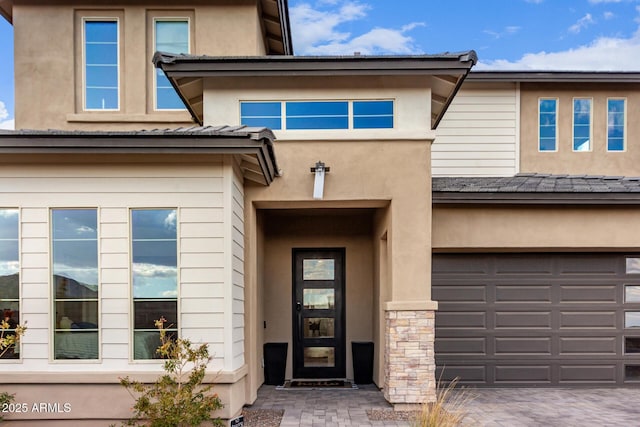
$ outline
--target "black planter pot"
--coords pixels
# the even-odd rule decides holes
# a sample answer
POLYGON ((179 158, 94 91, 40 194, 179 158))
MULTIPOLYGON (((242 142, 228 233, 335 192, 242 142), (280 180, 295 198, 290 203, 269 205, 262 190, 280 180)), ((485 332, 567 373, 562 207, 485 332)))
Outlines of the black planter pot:
POLYGON ((287 355, 288 343, 284 342, 285 343, 265 343, 263 348, 264 362, 264 370, 265 384, 270 385, 283 385, 285 380, 286 363, 287 355))
POLYGON ((360 342, 354 341, 352 344, 353 370, 354 374, 354 383, 359 384, 369 384, 373 383, 373 372, 374 350, 374 342, 360 342))

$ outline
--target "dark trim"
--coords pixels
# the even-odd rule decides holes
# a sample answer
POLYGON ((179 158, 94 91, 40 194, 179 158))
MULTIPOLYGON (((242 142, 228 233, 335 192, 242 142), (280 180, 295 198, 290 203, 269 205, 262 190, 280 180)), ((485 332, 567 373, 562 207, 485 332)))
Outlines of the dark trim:
POLYGON ((432 201, 433 205, 513 205, 596 205, 600 206, 615 205, 640 205, 640 193, 594 193, 503 193, 489 192, 485 193, 455 192, 433 192, 432 197, 432 201))
POLYGON ((281 38, 284 48, 283 55, 294 55, 294 52, 292 39, 290 21, 288 5, 288 0, 278 0, 278 7, 280 14, 281 38))
POLYGON ((503 71, 475 70, 468 74, 467 80, 471 82, 477 81, 486 82, 546 82, 550 83, 557 82, 602 83, 640 83, 640 72, 576 71, 503 71))
POLYGON ((176 79, 184 77, 239 76, 290 76, 305 75, 309 76, 364 75, 430 75, 448 73, 452 74, 467 75, 468 71, 478 61, 474 50, 457 54, 428 55, 418 56, 360 56, 338 57, 333 56, 319 57, 270 56, 248 57, 224 57, 177 55, 160 52, 154 53, 153 62, 155 66, 170 74, 170 78, 176 79))
POLYGON ((278 168, 273 146, 273 134, 266 129, 253 132, 243 132, 233 127, 238 136, 231 136, 232 130, 227 134, 221 133, 166 131, 166 133, 150 131, 137 133, 117 132, 38 132, 30 131, 0 132, 0 155, 39 154, 97 154, 102 155, 125 154, 169 154, 173 155, 188 154, 214 154, 251 155, 255 157, 259 164, 267 186, 278 176, 278 168))

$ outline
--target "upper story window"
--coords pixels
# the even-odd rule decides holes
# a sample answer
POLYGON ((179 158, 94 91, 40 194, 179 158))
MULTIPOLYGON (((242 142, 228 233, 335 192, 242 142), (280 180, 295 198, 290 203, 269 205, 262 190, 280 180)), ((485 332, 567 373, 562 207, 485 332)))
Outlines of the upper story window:
POLYGON ((98 268, 97 211, 93 209, 55 209, 51 211, 52 229, 52 277, 55 321, 54 346, 54 359, 97 359, 99 355, 99 339, 98 334, 99 318, 98 297, 99 277, 98 268))
MULTIPOLYGON (((189 18, 154 18, 154 50, 159 51, 177 54, 186 54, 190 53, 190 41, 189 18)), ((184 104, 162 71, 156 68, 155 73, 155 110, 185 110, 184 104)))
POLYGON ((591 125, 592 119, 592 98, 573 98, 573 151, 591 151, 592 129, 591 125))
POLYGON ((117 18, 107 19, 93 19, 85 18, 83 22, 84 82, 84 110, 118 110, 120 101, 119 84, 119 23, 117 18))
MULTIPOLYGON (((17 209, 0 209, 0 304, 1 316, 0 321, 6 321, 9 325, 9 329, 4 332, 5 336, 12 335, 16 327, 20 322, 20 313, 19 294, 20 290, 19 281, 19 213, 17 209)), ((13 348, 9 348, 2 357, 4 359, 15 359, 19 358, 19 346, 13 348)))
POLYGON ((626 100, 622 99, 611 98, 607 100, 607 151, 625 151, 625 128, 626 122, 625 118, 626 100))
POLYGON ((391 129, 394 125, 394 100, 359 100, 357 101, 286 101, 254 102, 244 101, 240 103, 241 124, 251 126, 262 126, 277 130, 324 130, 331 129, 335 130, 358 129, 391 129))
POLYGON ((166 319, 167 330, 177 334, 178 323, 177 306, 178 289, 177 260, 177 213, 175 209, 137 209, 131 211, 133 297, 134 349, 134 359, 150 359, 157 358, 156 350, 160 344, 159 334, 154 322, 162 317, 166 319))
POLYGON ((539 101, 539 151, 557 151, 557 109, 558 101, 554 98, 541 98, 539 101))

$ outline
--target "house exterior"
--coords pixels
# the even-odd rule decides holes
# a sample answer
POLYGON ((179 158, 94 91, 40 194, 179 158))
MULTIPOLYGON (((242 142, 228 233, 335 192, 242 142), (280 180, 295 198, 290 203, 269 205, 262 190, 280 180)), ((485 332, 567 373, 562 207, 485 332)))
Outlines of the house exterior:
POLYGON ((434 299, 440 303, 436 321, 436 359, 444 378, 461 377, 464 383, 487 386, 637 386, 640 376, 638 317, 640 312, 638 262, 637 206, 640 189, 637 138, 640 130, 635 119, 638 109, 639 73, 583 72, 474 72, 466 81, 441 124, 432 150, 433 182, 432 286, 434 299))
POLYGON ((437 305, 431 294, 432 203, 430 150, 437 128, 476 60, 474 52, 403 57, 292 57, 286 1, 274 0, 161 2, 41 1, 0 1, 1 14, 15 25, 16 131, 0 133, 0 221, 2 245, 0 303, 4 314, 30 327, 22 342, 0 362, 3 387, 29 410, 9 414, 10 423, 29 425, 105 425, 130 416, 131 396, 117 383, 121 375, 152 382, 163 369, 153 350, 158 344, 152 321, 165 316, 172 332, 208 346, 213 355, 207 377, 226 406, 218 415, 230 419, 255 400, 263 379, 263 344, 275 342, 288 343, 286 378, 353 378, 351 342, 374 342, 374 381, 398 409, 435 398, 434 316, 437 305))
POLYGON ((477 386, 635 386, 640 380, 640 255, 637 226, 640 185, 637 156, 639 73, 531 72, 472 72, 475 52, 397 57, 293 57, 286 0, 156 2, 143 0, 121 2, 0 0, 0 13, 15 26, 16 132, 0 132, 0 307, 7 318, 30 326, 21 344, 0 360, 2 386, 30 409, 7 417, 15 425, 106 425, 130 415, 131 397, 117 382, 122 375, 150 382, 163 370, 153 351, 158 341, 152 322, 163 315, 178 335, 208 345, 213 356, 207 378, 226 405, 219 415, 230 419, 255 400, 264 379, 264 344, 287 343, 286 378, 354 378, 351 342, 374 343, 373 380, 398 410, 435 399, 435 375, 477 386))

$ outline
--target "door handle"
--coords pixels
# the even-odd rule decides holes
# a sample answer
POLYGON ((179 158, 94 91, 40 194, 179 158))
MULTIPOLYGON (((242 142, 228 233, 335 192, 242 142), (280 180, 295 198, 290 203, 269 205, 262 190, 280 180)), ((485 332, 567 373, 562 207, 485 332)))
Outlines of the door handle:
POLYGON ((296 305, 296 311, 299 312, 301 311, 302 307, 301 303, 299 302, 297 302, 296 305))

